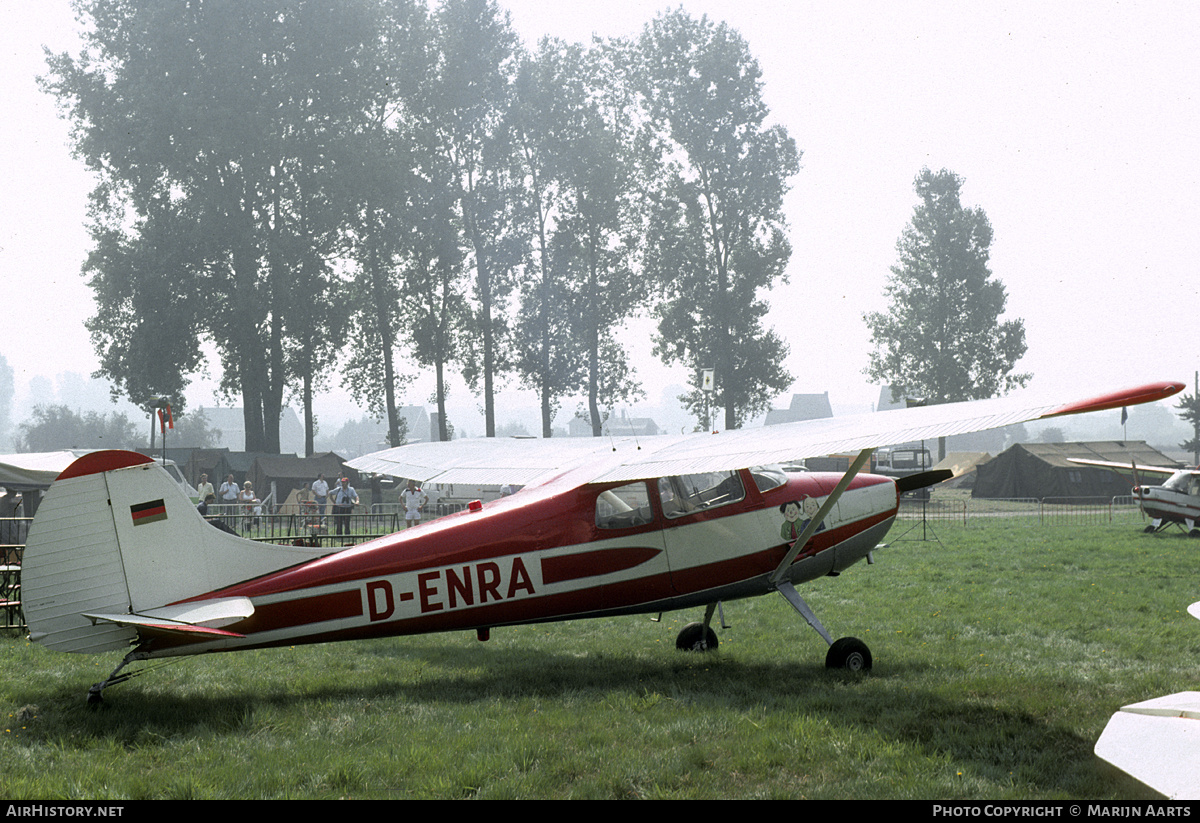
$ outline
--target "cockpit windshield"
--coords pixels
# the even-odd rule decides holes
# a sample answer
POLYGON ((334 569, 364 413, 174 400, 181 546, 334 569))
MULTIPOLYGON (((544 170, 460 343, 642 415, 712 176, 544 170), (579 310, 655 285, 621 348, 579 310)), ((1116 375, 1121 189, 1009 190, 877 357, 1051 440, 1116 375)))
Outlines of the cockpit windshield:
POLYGON ((1163 485, 1164 489, 1183 494, 1194 495, 1200 495, 1200 475, 1192 471, 1179 471, 1172 475, 1163 485))

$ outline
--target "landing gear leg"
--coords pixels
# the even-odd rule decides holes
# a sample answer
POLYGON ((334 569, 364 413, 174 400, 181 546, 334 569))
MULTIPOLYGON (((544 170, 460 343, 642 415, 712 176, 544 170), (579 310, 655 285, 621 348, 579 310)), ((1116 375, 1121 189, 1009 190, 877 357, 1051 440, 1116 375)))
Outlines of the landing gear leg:
POLYGON ((849 637, 835 641, 791 583, 785 580, 777 584, 776 588, 792 606, 826 642, 830 646, 826 660, 826 668, 838 668, 854 671, 869 671, 872 664, 871 654, 865 643, 855 638, 849 637))
POLYGON ((87 705, 92 706, 97 706, 103 702, 102 691, 108 686, 123 682, 133 676, 134 672, 119 674, 124 667, 133 662, 145 659, 146 653, 135 650, 126 655, 119 665, 115 668, 105 680, 94 684, 89 688, 87 696, 87 705))

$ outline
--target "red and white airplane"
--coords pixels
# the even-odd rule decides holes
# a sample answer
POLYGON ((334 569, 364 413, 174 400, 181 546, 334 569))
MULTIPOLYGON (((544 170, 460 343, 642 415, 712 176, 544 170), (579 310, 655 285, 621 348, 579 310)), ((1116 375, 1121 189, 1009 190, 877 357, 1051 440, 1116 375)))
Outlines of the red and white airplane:
POLYGON ((1073 403, 1010 398, 899 410, 720 433, 637 440, 467 440, 399 447, 350 462, 355 469, 427 481, 521 485, 519 493, 392 535, 338 551, 256 543, 212 528, 156 462, 133 452, 90 453, 70 466, 51 486, 30 529, 22 568, 22 600, 31 638, 51 649, 81 653, 128 652, 111 675, 90 688, 88 702, 99 702, 103 689, 132 675, 121 671, 131 662, 201 653, 470 629, 483 641, 494 628, 521 624, 705 607, 704 619, 684 628, 676 642, 681 648, 712 649, 718 644, 710 621, 719 602, 779 591, 829 645, 827 666, 866 670, 872 663, 868 647, 856 638, 833 639, 795 589, 795 584, 835 574, 870 555, 897 516, 899 492, 936 478, 897 480, 861 473, 876 447, 1160 400, 1182 390, 1181 383, 1157 383, 1073 403), (846 474, 784 473, 777 463, 848 451, 858 455, 846 474))

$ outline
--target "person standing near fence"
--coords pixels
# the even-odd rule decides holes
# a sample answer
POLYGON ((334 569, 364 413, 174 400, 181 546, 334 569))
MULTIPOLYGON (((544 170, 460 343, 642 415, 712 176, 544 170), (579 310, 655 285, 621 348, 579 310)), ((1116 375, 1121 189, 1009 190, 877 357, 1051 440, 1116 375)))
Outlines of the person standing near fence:
POLYGON ((358 495, 346 477, 342 477, 333 493, 333 513, 336 526, 336 535, 351 535, 349 517, 353 509, 359 502, 358 495))
POLYGON ((222 507, 221 516, 226 525, 232 528, 236 521, 236 507, 240 490, 233 474, 229 474, 220 487, 220 500, 222 507))
POLYGON ((406 488, 400 494, 401 502, 405 509, 406 528, 410 528, 420 523, 423 508, 428 502, 428 497, 417 485, 415 480, 409 479, 406 488))
POLYGON ((326 508, 329 491, 329 486, 324 477, 323 473, 319 473, 317 480, 313 482, 311 488, 315 501, 319 515, 323 518, 326 512, 326 508))
POLYGON ((213 496, 215 502, 215 496, 216 492, 211 482, 208 481, 207 474, 200 474, 199 483, 197 487, 198 497, 198 502, 205 502, 209 496, 213 496))

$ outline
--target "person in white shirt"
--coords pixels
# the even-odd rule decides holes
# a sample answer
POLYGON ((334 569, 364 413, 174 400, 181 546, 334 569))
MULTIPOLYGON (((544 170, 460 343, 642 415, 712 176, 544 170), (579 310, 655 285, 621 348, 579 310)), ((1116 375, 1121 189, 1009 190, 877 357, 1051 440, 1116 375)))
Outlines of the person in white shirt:
POLYGON ((316 481, 312 484, 311 488, 320 513, 324 516, 329 489, 329 486, 322 473, 320 473, 316 481))
POLYGON ((233 474, 229 474, 226 479, 221 485, 219 490, 222 507, 221 515, 226 525, 233 528, 235 519, 236 505, 240 491, 233 474))
POLYGON ((410 528, 420 523, 423 506, 428 503, 428 497, 417 485, 415 480, 409 479, 406 488, 400 494, 400 500, 405 509, 406 528, 410 528))
POLYGON ((205 501, 210 495, 215 498, 216 491, 211 483, 208 481, 207 474, 201 474, 197 488, 198 496, 198 500, 201 502, 205 501))

